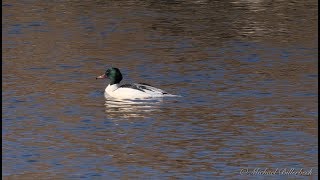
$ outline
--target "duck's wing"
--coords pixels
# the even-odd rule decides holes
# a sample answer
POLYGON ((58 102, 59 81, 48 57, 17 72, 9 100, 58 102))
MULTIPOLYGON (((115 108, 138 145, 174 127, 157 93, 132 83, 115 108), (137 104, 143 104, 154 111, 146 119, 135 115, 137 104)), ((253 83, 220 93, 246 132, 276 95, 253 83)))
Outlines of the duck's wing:
POLYGON ((151 85, 144 83, 136 83, 132 84, 125 84, 120 86, 119 88, 129 88, 141 91, 147 93, 165 94, 169 94, 168 93, 162 90, 151 86, 151 85))
POLYGON ((144 83, 134 83, 134 85, 135 85, 140 89, 147 91, 150 91, 154 93, 167 94, 168 94, 166 91, 156 88, 148 84, 144 83))
POLYGON ((138 90, 144 92, 146 92, 142 90, 144 89, 138 88, 140 87, 135 84, 124 84, 119 87, 120 88, 128 88, 138 90))

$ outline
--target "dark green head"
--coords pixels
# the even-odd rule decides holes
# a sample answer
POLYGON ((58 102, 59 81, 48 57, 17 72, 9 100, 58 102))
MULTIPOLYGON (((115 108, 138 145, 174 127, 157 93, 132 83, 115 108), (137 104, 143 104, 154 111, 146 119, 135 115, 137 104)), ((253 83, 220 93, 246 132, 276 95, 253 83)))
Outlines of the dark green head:
POLYGON ((119 69, 117 68, 112 68, 114 67, 107 69, 105 73, 105 74, 102 75, 97 77, 96 79, 101 79, 106 78, 110 79, 110 85, 116 84, 120 83, 120 82, 122 79, 122 75, 119 69))

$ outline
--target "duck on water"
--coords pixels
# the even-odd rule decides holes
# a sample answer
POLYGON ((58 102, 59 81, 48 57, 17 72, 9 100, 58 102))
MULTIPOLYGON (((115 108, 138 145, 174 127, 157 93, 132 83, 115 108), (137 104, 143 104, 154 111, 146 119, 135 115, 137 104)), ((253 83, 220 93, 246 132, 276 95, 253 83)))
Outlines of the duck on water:
POLYGON ((105 73, 102 75, 95 78, 98 79, 103 79, 107 78, 110 80, 110 84, 105 88, 105 96, 110 96, 115 98, 124 99, 137 99, 162 97, 173 96, 178 96, 170 94, 163 90, 153 87, 150 85, 144 83, 140 83, 126 84, 120 85, 120 82, 123 78, 121 73, 119 69, 117 68, 112 68, 114 67, 107 69, 105 73))

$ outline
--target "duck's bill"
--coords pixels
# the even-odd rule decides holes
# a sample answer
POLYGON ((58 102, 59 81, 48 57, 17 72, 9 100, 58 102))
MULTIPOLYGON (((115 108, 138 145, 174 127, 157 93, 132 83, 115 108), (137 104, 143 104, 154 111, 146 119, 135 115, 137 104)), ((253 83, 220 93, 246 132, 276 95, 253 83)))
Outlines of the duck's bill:
POLYGON ((98 79, 104 79, 108 77, 104 74, 95 78, 98 79))

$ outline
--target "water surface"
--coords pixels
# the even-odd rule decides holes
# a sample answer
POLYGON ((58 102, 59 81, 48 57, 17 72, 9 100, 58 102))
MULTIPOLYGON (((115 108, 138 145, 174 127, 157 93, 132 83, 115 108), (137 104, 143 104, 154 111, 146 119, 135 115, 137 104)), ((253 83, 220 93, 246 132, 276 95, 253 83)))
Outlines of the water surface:
POLYGON ((2 6, 3 13, 2 20, 2 81, 2 124, 2 153, 2 176, 6 179, 228 179, 311 178, 307 176, 284 175, 280 176, 252 176, 240 173, 241 169, 267 168, 276 169, 290 168, 312 170, 312 179, 317 179, 318 138, 317 134, 318 104, 318 69, 317 0, 301 1, 251 1, 247 0, 209 1, 204 0, 158 1, 148 0, 144 1, 62 1, 3 1, 2 6), (103 93, 108 81, 94 79, 111 66, 120 68, 124 76, 123 83, 144 82, 183 97, 156 99, 145 102, 122 101, 103 98, 103 93))

